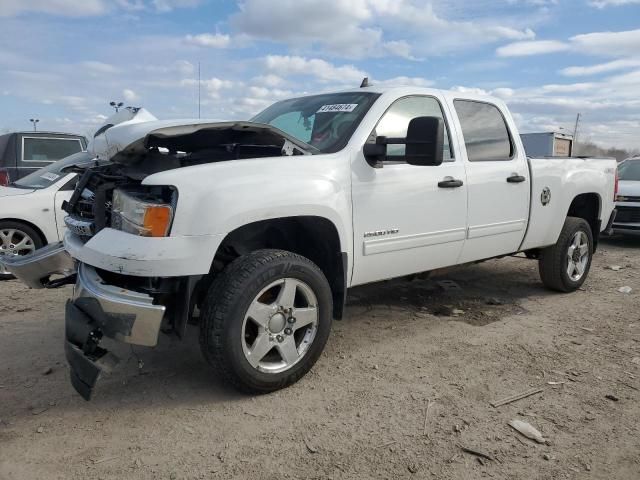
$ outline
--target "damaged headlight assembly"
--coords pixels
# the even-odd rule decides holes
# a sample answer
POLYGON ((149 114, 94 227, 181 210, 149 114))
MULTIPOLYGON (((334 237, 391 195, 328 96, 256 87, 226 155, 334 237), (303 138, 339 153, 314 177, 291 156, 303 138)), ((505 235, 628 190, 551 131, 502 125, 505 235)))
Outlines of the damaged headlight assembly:
POLYGON ((111 227, 115 229, 141 236, 152 237, 165 237, 169 234, 174 215, 176 194, 174 190, 169 191, 170 202, 165 201, 166 195, 161 198, 145 191, 126 191, 122 189, 116 189, 113 193, 111 227))

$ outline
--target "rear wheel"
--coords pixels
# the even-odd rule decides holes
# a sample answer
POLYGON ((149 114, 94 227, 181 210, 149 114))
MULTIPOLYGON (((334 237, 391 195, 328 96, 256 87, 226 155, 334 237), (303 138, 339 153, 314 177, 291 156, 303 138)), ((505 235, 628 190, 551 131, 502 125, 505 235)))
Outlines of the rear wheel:
POLYGON ((542 250, 539 262, 539 271, 543 284, 550 289, 563 292, 571 292, 577 290, 585 281, 591 265, 593 250, 593 235, 589 224, 584 219, 575 217, 568 217, 564 225, 556 244, 542 250))
POLYGON ((209 290, 202 308, 200 342, 203 355, 222 375, 225 379, 240 390, 250 393, 264 393, 283 388, 295 382, 308 372, 318 359, 328 339, 332 318, 332 299, 330 287, 322 271, 312 261, 293 253, 280 250, 260 250, 236 259, 216 278, 209 290))
MULTIPOLYGON (((45 245, 38 233, 31 227, 23 223, 12 221, 0 221, 0 259, 3 257, 9 257, 29 254, 45 245)), ((0 264, 0 278, 12 278, 12 275, 0 264)))

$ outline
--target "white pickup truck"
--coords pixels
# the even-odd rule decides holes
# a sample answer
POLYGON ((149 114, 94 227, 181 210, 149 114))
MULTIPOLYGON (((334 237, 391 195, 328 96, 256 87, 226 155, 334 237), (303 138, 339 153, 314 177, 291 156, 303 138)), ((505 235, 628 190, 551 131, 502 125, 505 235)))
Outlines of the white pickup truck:
POLYGON ((538 261, 542 283, 559 292, 574 291, 585 281, 600 234, 613 223, 617 163, 607 159, 527 159, 512 117, 503 102, 488 97, 412 87, 394 88, 369 87, 284 100, 271 106, 248 122, 203 123, 169 122, 122 123, 104 131, 105 141, 90 152, 102 162, 82 170, 74 194, 64 207, 67 213, 64 244, 48 246, 29 256, 6 259, 6 267, 33 288, 75 282, 73 294, 66 307, 66 352, 73 386, 87 400, 110 356, 104 348, 104 337, 138 345, 155 346, 160 332, 183 336, 188 323, 199 323, 202 354, 228 381, 245 392, 269 392, 294 383, 313 366, 328 340, 332 319, 342 318, 347 289, 352 286, 521 252, 538 261), (65 279, 51 276, 76 272, 65 279))

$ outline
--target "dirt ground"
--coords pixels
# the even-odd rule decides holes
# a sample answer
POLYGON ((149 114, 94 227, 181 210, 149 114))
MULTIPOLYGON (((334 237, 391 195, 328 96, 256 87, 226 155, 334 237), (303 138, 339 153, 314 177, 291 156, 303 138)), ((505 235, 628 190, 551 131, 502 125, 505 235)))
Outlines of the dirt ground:
POLYGON ((596 255, 589 279, 580 291, 565 296, 545 291, 539 282, 536 262, 512 258, 492 261, 426 278, 394 280, 351 290, 346 319, 335 323, 326 350, 310 374, 289 389, 259 397, 242 396, 222 383, 200 357, 195 326, 184 343, 165 337, 157 349, 119 347, 124 365, 100 382, 93 401, 85 402, 71 388, 63 351, 63 307, 70 290, 29 291, 16 281, 0 282, 0 479, 280 479, 284 478, 337 479, 363 478, 506 479, 640 479, 640 239, 609 239, 596 255), (530 423, 548 440, 542 445, 523 437, 507 424, 515 418, 530 423), (494 409, 490 402, 538 387, 544 392, 494 409), (491 460, 464 452, 461 447, 483 451, 491 460), (622 285, 634 288, 628 295, 617 291, 622 285))

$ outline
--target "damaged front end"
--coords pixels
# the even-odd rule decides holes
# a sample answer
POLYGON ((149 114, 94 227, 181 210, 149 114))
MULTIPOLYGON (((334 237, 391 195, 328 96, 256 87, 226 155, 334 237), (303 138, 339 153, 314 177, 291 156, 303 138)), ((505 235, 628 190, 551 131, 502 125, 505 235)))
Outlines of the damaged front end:
MULTIPOLYGON (((195 308, 199 291, 207 287, 210 277, 172 272, 175 276, 151 276, 125 267, 140 261, 134 252, 164 241, 180 241, 182 238, 169 239, 180 192, 171 185, 144 185, 144 179, 158 172, 209 163, 264 157, 313 154, 313 148, 269 126, 244 122, 234 123, 181 125, 153 129, 141 122, 128 128, 118 124, 105 132, 108 149, 97 156, 100 161, 90 168, 78 169, 79 180, 69 201, 63 204, 67 229, 65 245, 77 260, 77 277, 72 298, 66 303, 65 352, 71 371, 71 383, 84 399, 89 400, 101 373, 113 369, 118 359, 102 346, 104 338, 131 344, 152 347, 157 344, 160 332, 173 333, 182 338, 195 308), (120 238, 126 243, 128 258, 119 257, 104 243, 101 251, 94 247, 102 232, 109 229, 133 235, 120 238), (110 262, 94 261, 95 255, 116 259, 110 262), (141 237, 166 237, 142 243, 141 237)), ((52 268, 48 267, 43 269, 47 275, 52 268)), ((73 259, 65 252, 72 264, 73 259)))
POLYGON ((73 298, 67 301, 65 327, 65 353, 71 369, 71 383, 84 399, 89 400, 100 373, 111 368, 118 360, 99 346, 101 339, 105 337, 131 344, 155 347, 166 310, 166 306, 154 304, 154 299, 151 295, 113 285, 108 285, 95 269, 80 263, 73 298))

